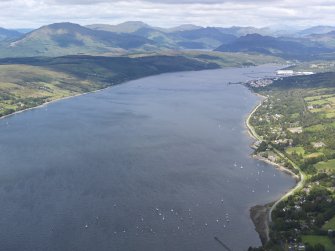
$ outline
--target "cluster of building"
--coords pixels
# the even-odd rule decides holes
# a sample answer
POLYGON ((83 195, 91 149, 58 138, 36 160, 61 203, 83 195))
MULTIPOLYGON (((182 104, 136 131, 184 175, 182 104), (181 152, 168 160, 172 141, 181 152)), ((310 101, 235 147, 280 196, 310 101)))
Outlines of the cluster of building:
POLYGON ((265 87, 272 84, 273 82, 273 80, 271 79, 258 79, 256 80, 252 80, 247 83, 249 86, 254 87, 254 88, 265 87))
MULTIPOLYGON (((275 78, 260 79, 254 80, 250 80, 252 81, 247 82, 247 85, 255 88, 265 87, 272 84, 275 81, 280 79, 282 78, 277 77, 275 78)), ((277 76, 285 77, 292 76, 311 75, 316 73, 313 72, 307 71, 296 71, 298 72, 291 70, 277 70, 276 73, 277 76)))

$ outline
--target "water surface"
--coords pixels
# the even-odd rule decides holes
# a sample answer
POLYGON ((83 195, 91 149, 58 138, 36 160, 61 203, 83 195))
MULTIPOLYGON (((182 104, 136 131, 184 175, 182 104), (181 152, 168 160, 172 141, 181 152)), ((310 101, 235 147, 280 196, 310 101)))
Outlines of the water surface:
POLYGON ((240 69, 230 69, 166 74, 137 80, 95 93, 65 100, 0 120, 0 241, 2 250, 91 250, 142 251, 153 250, 179 251, 225 250, 214 239, 215 235, 234 251, 245 250, 251 245, 260 245, 259 238, 249 217, 249 208, 256 204, 272 201, 295 184, 291 178, 268 165, 251 158, 249 145, 253 141, 247 134, 244 122, 247 115, 260 100, 243 86, 226 84, 274 74, 275 65, 240 69))

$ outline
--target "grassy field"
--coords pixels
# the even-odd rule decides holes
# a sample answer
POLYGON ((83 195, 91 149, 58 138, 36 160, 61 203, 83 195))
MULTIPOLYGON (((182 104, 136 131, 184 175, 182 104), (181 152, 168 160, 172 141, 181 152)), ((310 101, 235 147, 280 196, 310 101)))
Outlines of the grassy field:
POLYGON ((312 102, 318 100, 329 98, 335 96, 332 94, 328 94, 330 95, 320 95, 308 97, 306 97, 303 99, 307 102, 312 102))
POLYGON ((299 146, 295 147, 287 147, 285 150, 286 153, 290 155, 294 154, 301 155, 304 159, 320 157, 321 156, 323 156, 323 153, 321 152, 307 153, 303 147, 299 146))
POLYGON ((335 159, 330 160, 317 163, 315 166, 318 170, 330 170, 335 171, 335 159))
POLYGON ((326 251, 333 251, 335 250, 335 246, 330 239, 326 236, 308 235, 303 235, 302 238, 303 243, 307 243, 314 246, 315 245, 319 243, 325 246, 326 251))
POLYGON ((289 147, 286 149, 286 153, 291 154, 295 152, 296 154, 301 155, 299 154, 304 155, 305 153, 305 151, 303 147, 289 147))
POLYGON ((307 128, 303 129, 307 132, 316 132, 321 131, 325 129, 325 125, 319 124, 315 125, 309 127, 305 127, 307 128))
MULTIPOLYGON (((335 94, 321 95, 315 95, 315 93, 311 92, 310 95, 305 97, 304 99, 308 108, 310 112, 319 114, 319 115, 329 119, 334 118, 335 118, 335 111, 334 113, 335 107, 335 94)), ((322 125, 319 125, 319 127, 310 128, 311 131, 315 131, 322 130, 324 129, 322 125)), ((335 92, 335 88, 329 88, 322 91, 331 92, 335 92)))
POLYGON ((331 111, 329 112, 327 112, 325 116, 327 118, 335 118, 335 112, 331 111))
POLYGON ((324 155, 322 152, 316 152, 314 153, 309 154, 305 155, 304 154, 304 159, 313 158, 315 158, 320 157, 324 155))
POLYGON ((326 230, 330 229, 335 230, 335 217, 334 217, 326 223, 324 224, 322 228, 325 230, 326 230))

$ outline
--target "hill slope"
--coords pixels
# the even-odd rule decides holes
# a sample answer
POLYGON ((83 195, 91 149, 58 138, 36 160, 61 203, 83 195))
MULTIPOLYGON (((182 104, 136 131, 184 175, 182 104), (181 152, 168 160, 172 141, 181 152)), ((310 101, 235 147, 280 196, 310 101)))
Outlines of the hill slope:
POLYGON ((315 34, 305 37, 308 39, 322 46, 330 48, 335 48, 335 30, 332 31, 324 34, 315 34))
POLYGON ((37 56, 41 55, 46 56, 56 56, 72 54, 98 54, 123 50, 127 50, 143 48, 153 46, 154 42, 142 37, 130 34, 121 34, 104 31, 92 30, 74 23, 58 23, 44 26, 25 35, 21 38, 17 40, 2 46, 0 50, 2 57, 19 56, 37 56))
POLYGON ((0 41, 7 40, 15 39, 16 38, 20 38, 18 37, 22 36, 22 33, 18 32, 19 31, 5 29, 0 27, 0 41))
POLYGON ((234 35, 222 33, 219 29, 210 27, 202 28, 194 30, 187 30, 175 32, 170 34, 178 41, 177 44, 183 48, 198 49, 209 49, 214 48, 222 44, 226 44, 231 42, 235 40, 236 38, 234 35))
POLYGON ((257 34, 251 34, 239 38, 232 42, 228 44, 224 44, 217 48, 216 51, 227 52, 242 52, 261 53, 267 55, 272 55, 292 59, 307 59, 320 57, 323 53, 324 54, 332 52, 332 50, 323 47, 313 46, 307 46, 302 43, 295 41, 288 40, 281 38, 276 38, 268 36, 264 36, 257 34))
POLYGON ((95 30, 106 31, 130 34, 136 35, 154 41, 160 48, 183 49, 213 49, 224 43, 228 43, 237 38, 234 35, 222 33, 220 29, 209 27, 205 28, 192 25, 183 25, 168 29, 153 27, 141 22, 127 22, 117 25, 89 25, 85 27, 95 30))
POLYGON ((298 32, 298 35, 303 36, 307 36, 315 34, 323 34, 328 33, 335 30, 335 26, 315 26, 310 28, 302 30, 303 31, 298 32))
POLYGON ((88 25, 85 27, 95 30, 106 31, 118 33, 132 33, 142 28, 149 28, 150 26, 142 22, 138 21, 129 21, 116 25, 100 24, 96 24, 88 25))

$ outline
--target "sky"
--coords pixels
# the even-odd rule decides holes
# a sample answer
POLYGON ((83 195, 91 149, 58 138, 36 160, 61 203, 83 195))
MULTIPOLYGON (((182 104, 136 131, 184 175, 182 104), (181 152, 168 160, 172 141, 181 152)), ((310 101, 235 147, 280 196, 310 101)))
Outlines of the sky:
POLYGON ((35 28, 52 23, 61 22, 72 22, 84 25, 98 23, 115 24, 127 21, 143 21, 153 26, 170 27, 185 24, 192 24, 204 26, 219 26, 223 27, 236 26, 245 26, 266 27, 270 26, 286 28, 301 27, 307 27, 317 25, 335 25, 335 0, 213 0, 0 0, 0 27, 11 28, 35 28))

